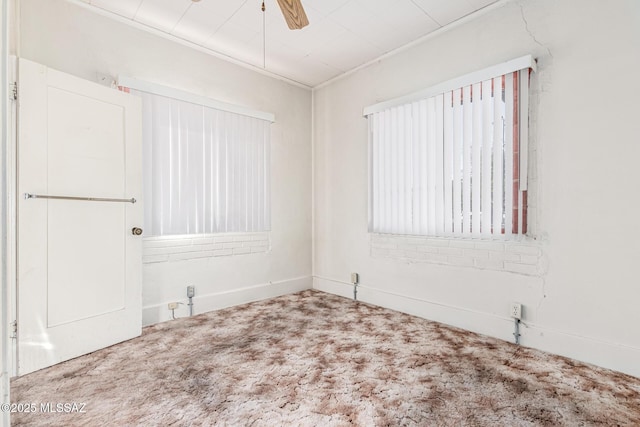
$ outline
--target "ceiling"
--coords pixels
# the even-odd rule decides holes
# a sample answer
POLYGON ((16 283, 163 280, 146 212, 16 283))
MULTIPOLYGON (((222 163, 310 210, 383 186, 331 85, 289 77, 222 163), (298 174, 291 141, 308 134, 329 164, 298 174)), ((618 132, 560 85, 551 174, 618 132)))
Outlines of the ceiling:
POLYGON ((265 0, 266 10, 264 18, 261 9, 262 0, 201 0, 197 2, 190 0, 82 0, 89 4, 185 40, 310 87, 315 86, 419 38, 492 3, 497 0, 301 0, 311 24, 300 30, 289 30, 275 0, 265 0), (263 17, 266 37, 263 41, 263 17))

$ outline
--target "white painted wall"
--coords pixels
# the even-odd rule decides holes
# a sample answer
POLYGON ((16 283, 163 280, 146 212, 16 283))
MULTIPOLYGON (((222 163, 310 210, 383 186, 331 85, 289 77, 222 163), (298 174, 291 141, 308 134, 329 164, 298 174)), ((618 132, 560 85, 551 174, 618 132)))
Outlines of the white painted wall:
MULTIPOLYGON (((637 194, 640 123, 638 116, 640 53, 640 3, 634 0, 603 2, 596 0, 516 0, 503 2, 490 11, 440 33, 408 49, 377 62, 314 92, 314 287, 351 297, 353 289, 345 284, 353 271, 361 274, 360 299, 512 341, 513 324, 507 315, 511 301, 524 303, 523 344, 640 376, 640 316, 637 266, 640 254, 640 230, 636 225, 640 204, 637 194), (389 254, 374 250, 381 242, 367 233, 367 125, 361 110, 367 105, 400 96, 463 74, 529 53, 538 58, 539 71, 532 80, 531 121, 531 223, 535 236, 523 244, 541 253, 537 271, 526 274, 418 261, 396 253, 412 242, 392 239, 389 254)), ((453 241, 442 244, 453 247, 473 243, 453 241)))
MULTIPOLYGON (((195 259, 145 264, 143 272, 143 316, 145 324, 169 319, 166 302, 177 301, 186 302, 186 285, 196 286, 195 313, 311 287, 311 92, 307 90, 216 58, 110 19, 63 0, 20 0, 20 56, 95 82, 100 74, 125 75, 192 92, 225 102, 274 113, 277 121, 272 126, 272 179, 271 183, 272 229, 270 236, 271 250, 265 253, 195 259)), ((189 312, 186 306, 180 306, 175 315, 184 316, 189 312)))

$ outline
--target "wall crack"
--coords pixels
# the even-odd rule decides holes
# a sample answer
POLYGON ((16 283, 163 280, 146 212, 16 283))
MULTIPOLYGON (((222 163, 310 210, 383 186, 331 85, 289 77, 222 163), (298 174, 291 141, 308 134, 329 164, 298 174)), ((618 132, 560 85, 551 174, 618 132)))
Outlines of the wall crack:
POLYGON ((542 296, 539 301, 536 307, 536 314, 537 316, 539 312, 541 308, 541 307, 547 296, 546 293, 546 282, 545 277, 542 277, 542 284, 541 288, 542 296))
POLYGON ((553 55, 550 49, 538 40, 529 28, 528 22, 525 16, 524 9, 521 3, 519 6, 520 7, 521 17, 525 27, 525 30, 536 44, 545 49, 550 57, 553 58, 553 55))

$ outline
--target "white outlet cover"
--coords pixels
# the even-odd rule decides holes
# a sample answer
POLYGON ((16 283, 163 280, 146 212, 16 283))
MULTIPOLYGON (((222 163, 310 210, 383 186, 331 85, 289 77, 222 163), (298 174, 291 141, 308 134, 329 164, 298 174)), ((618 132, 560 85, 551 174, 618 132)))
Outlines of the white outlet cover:
POLYGON ((510 312, 510 316, 516 319, 521 319, 522 313, 522 304, 513 302, 511 305, 510 312))

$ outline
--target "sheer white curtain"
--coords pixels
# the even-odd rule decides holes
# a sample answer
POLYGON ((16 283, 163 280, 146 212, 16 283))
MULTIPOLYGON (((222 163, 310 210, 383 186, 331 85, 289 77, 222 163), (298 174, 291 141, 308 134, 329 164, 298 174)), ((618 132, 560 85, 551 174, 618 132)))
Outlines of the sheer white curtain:
POLYGON ((131 90, 142 98, 143 120, 143 185, 145 208, 144 226, 147 235, 164 235, 266 231, 270 229, 270 122, 264 120, 144 92, 131 90))

